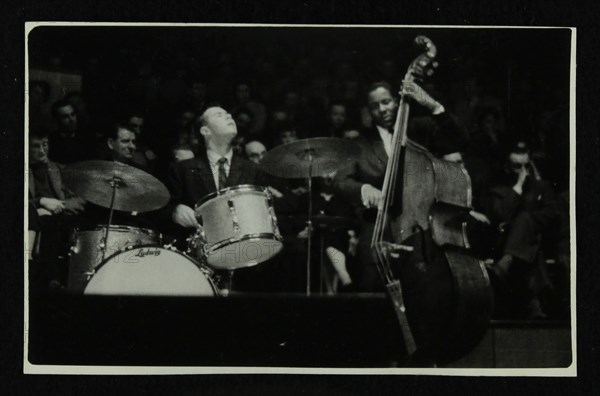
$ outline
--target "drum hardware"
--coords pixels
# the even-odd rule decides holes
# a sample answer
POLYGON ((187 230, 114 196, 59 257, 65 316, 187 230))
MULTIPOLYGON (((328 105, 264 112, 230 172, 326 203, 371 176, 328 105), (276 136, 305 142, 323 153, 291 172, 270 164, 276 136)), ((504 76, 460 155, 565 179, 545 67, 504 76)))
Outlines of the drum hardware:
MULTIPOLYGON (((175 243, 178 241, 175 239, 173 239, 171 243, 164 245, 163 244, 163 248, 170 250, 177 251, 179 251, 178 250, 175 245, 175 243)), ((188 243, 190 239, 191 238, 187 238, 188 243)))
POLYGON ((277 217, 274 210, 273 194, 271 193, 269 189, 266 189, 267 197, 266 205, 272 222, 272 226, 275 231, 275 236, 280 239, 283 239, 280 233, 278 225, 277 217))
POLYGON ((359 153, 359 148, 357 144, 346 139, 334 138, 309 138, 281 145, 266 153, 261 163, 261 167, 267 172, 275 176, 285 178, 297 178, 306 179, 309 199, 307 222, 307 232, 306 293, 308 297, 311 292, 311 260, 313 221, 312 208, 313 208, 312 177, 327 176, 336 171, 344 161, 349 161, 359 153))
POLYGON ((232 225, 234 233, 239 237, 241 230, 239 225, 239 221, 237 215, 235 206, 234 202, 230 197, 227 202, 231 214, 232 220, 232 225))

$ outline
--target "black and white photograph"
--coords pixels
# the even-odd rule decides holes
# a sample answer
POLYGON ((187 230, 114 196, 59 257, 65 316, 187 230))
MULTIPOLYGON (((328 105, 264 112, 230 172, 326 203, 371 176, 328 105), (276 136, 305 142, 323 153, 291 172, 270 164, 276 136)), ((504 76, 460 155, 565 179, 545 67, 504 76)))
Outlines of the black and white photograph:
POLYGON ((322 373, 517 376, 576 376, 575 115, 576 28, 565 27, 108 23, 28 22, 25 27, 24 213, 25 259, 24 373, 45 374, 322 373))

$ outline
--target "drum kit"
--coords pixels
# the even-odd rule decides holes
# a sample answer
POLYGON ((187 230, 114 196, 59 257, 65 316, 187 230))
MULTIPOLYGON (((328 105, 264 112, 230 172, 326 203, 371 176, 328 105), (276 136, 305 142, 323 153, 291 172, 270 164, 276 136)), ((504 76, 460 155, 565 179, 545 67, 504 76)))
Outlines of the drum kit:
MULTIPOLYGON (((162 234, 150 229, 112 224, 113 212, 118 211, 143 213, 160 209, 168 203, 170 196, 165 186, 153 176, 132 166, 110 161, 85 161, 70 166, 64 174, 65 182, 74 192, 87 201, 109 210, 108 223, 85 229, 77 228, 72 232, 69 263, 68 291, 73 294, 98 295, 185 296, 211 296, 229 294, 216 286, 215 271, 226 270, 231 276, 236 269, 258 265, 269 260, 283 250, 283 239, 279 231, 271 193, 267 187, 242 185, 221 189, 202 198, 196 205, 195 214, 201 227, 187 240, 188 249, 183 253, 171 245, 162 245, 162 234)), ((310 200, 307 221, 309 250, 313 225, 312 204, 312 178, 331 174, 345 161, 357 154, 359 148, 352 142, 335 138, 315 138, 301 140, 280 146, 267 153, 261 164, 262 169, 275 176, 286 178, 306 178, 310 200)), ((329 219, 321 215, 318 225, 344 223, 343 219, 329 219)), ((310 294, 310 252, 307 259, 307 294, 310 294)))

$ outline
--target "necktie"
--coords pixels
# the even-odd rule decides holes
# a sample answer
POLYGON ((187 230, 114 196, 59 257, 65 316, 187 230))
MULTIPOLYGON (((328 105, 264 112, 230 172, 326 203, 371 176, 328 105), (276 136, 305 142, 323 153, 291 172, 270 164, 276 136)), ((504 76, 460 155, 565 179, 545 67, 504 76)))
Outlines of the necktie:
POLYGON ((227 179, 227 175, 225 167, 225 165, 227 162, 227 158, 224 157, 218 160, 218 173, 219 171, 218 180, 218 189, 222 189, 225 188, 227 179))

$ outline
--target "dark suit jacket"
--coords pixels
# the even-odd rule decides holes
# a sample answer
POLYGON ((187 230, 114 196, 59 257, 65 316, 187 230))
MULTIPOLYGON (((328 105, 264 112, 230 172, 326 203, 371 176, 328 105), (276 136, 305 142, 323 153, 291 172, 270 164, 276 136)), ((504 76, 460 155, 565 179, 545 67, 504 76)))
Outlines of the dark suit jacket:
MULTIPOLYGON (((192 208, 205 196, 217 190, 207 156, 205 155, 184 161, 171 165, 166 180, 167 187, 171 193, 171 200, 169 205, 171 210, 178 204, 184 204, 192 208)), ((228 187, 247 184, 266 186, 266 178, 264 174, 257 165, 234 154, 231 163, 226 185, 228 187)))
MULTIPOLYGON (((361 195, 361 188, 363 184, 370 184, 378 189, 382 189, 388 157, 377 129, 374 125, 360 138, 356 140, 360 148, 360 152, 356 159, 337 171, 334 183, 334 190, 348 201, 356 205, 362 206, 361 195)), ((423 145, 431 152, 440 155, 461 151, 464 147, 464 142, 459 128, 451 115, 446 112, 439 115, 429 117, 429 127, 417 129, 413 127, 408 130, 409 141, 417 146, 423 145)))
POLYGON ((490 189, 485 201, 484 210, 492 222, 497 223, 510 222, 520 211, 525 211, 529 213, 540 230, 550 225, 552 221, 558 217, 558 211, 557 200, 552 187, 548 182, 541 180, 529 179, 525 184, 522 195, 519 195, 512 189, 513 183, 508 181, 506 184, 496 186, 490 189))

